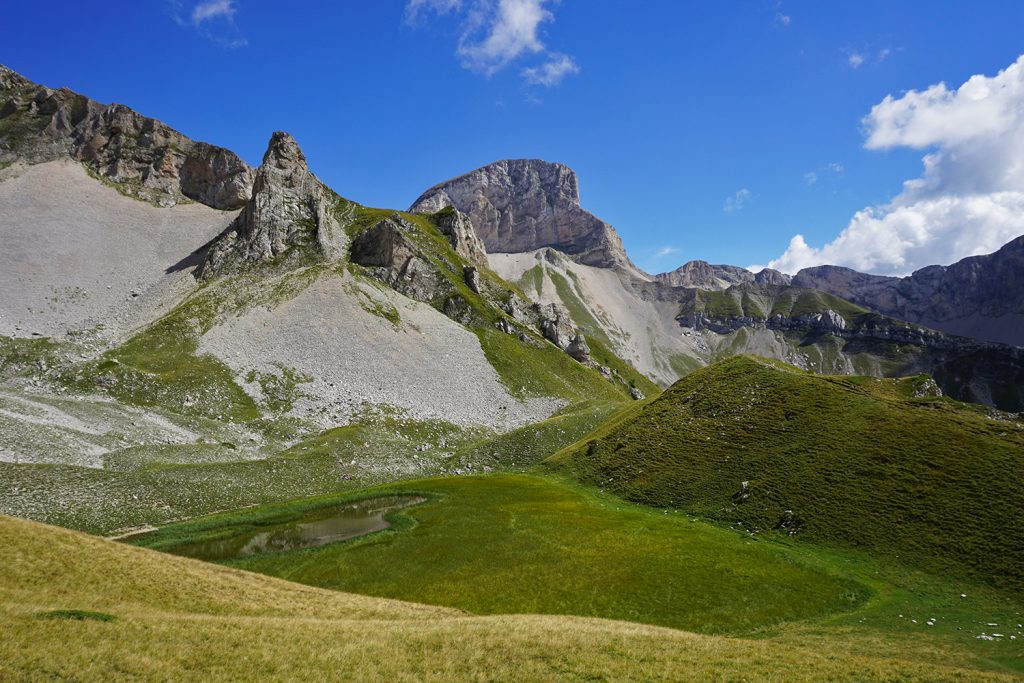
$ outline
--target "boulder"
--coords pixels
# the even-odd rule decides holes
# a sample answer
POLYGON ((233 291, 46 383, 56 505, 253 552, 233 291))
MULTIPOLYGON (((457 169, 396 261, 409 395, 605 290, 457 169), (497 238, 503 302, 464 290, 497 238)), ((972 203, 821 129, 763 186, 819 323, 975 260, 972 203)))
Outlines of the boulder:
POLYGON ((538 327, 545 338, 563 350, 568 349, 576 335, 575 329, 567 310, 561 305, 552 303, 548 304, 535 303, 532 308, 538 319, 538 327))
POLYGON ((477 266, 465 266, 463 269, 463 273, 466 284, 474 293, 481 294, 481 281, 479 272, 477 266))
POLYGON ((577 332, 566 349, 566 353, 576 360, 581 363, 587 363, 590 359, 590 350, 583 335, 577 332))

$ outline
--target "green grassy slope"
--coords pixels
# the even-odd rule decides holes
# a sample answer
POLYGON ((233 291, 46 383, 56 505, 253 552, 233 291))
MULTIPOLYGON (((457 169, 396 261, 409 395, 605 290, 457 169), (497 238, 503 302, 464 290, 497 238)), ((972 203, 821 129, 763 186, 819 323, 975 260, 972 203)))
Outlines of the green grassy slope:
MULTIPOLYGON (((392 515, 393 530, 313 550, 277 553, 247 558, 236 566, 319 586, 453 606, 484 614, 534 612, 605 616, 699 630, 751 635, 783 652, 793 645, 832 652, 836 661, 866 656, 1024 672, 1024 655, 1015 639, 1024 638, 1024 630, 1016 626, 1024 609, 1020 596, 963 578, 924 573, 895 559, 880 559, 859 551, 836 551, 782 535, 752 535, 741 528, 710 524, 684 514, 649 509, 557 479, 519 474, 416 481, 352 493, 347 497, 325 497, 226 513, 175 525, 134 542, 169 550, 206 539, 221 539, 280 522, 294 523, 316 518, 324 509, 351 498, 392 493, 420 493, 430 501, 392 515), (996 642, 977 639, 981 633, 1003 633, 996 642)), ((745 675, 756 680, 771 674, 757 666, 745 675)))
POLYGON ((793 526, 801 538, 829 544, 880 551, 920 565, 951 570, 1006 587, 1024 586, 1024 430, 1021 423, 988 419, 980 408, 941 398, 913 398, 924 378, 896 380, 813 375, 782 364, 749 357, 734 357, 689 375, 633 416, 607 427, 550 458, 547 465, 634 501, 654 506, 680 509, 763 533, 779 526, 787 509, 793 512, 793 526), (749 482, 749 496, 743 501, 739 495, 742 481, 749 482))
MULTIPOLYGON (((398 530, 347 543, 238 560, 234 565, 321 587, 461 608, 477 613, 550 613, 623 619, 706 632, 749 632, 771 624, 850 609, 866 598, 865 588, 802 565, 778 548, 754 544, 736 533, 593 495, 543 478, 520 474, 415 481, 397 485, 396 490, 417 492, 435 500, 399 513, 398 530)), ((225 534, 291 516, 328 501, 309 500, 252 511, 242 511, 167 527, 139 541, 150 547, 171 550, 182 541, 225 534)))
POLYGON ((695 634, 629 623, 558 616, 508 616, 474 617, 450 610, 327 591, 126 546, 35 523, 0 516, 0 542, 5 552, 4 579, 0 584, 0 680, 339 680, 445 681, 450 680, 592 681, 597 680, 859 680, 863 681, 934 680, 1012 681, 1012 675, 982 671, 935 641, 921 637, 895 651, 852 636, 848 630, 763 640, 746 640, 695 634), (59 618, 87 613, 113 618, 59 618))

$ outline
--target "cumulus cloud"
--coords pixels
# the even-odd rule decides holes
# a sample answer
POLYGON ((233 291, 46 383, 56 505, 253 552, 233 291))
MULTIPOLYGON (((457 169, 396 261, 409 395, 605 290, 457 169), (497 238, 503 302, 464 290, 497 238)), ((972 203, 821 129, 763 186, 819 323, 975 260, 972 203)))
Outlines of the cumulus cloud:
POLYGON ((457 52, 462 61, 463 66, 471 70, 491 75, 525 53, 537 53, 543 50, 544 46, 538 35, 538 29, 542 23, 553 19, 553 15, 544 8, 545 0, 499 0, 495 10, 478 8, 479 14, 471 16, 470 29, 461 36, 457 52))
POLYGON ((881 150, 902 147, 925 150, 922 176, 906 181, 901 192, 887 204, 859 210, 836 239, 819 248, 808 245, 802 236, 796 235, 783 255, 768 265, 790 274, 804 267, 829 263, 882 274, 903 275, 930 264, 948 264, 966 256, 989 253, 1024 232, 1024 117, 1024 56, 994 76, 975 75, 953 90, 941 82, 922 91, 911 90, 897 97, 887 95, 863 120, 866 149, 881 150))
POLYGON ((550 8, 557 0, 408 0, 405 10, 406 22, 416 26, 426 13, 432 12, 440 16, 458 15, 460 24, 460 35, 455 53, 464 68, 489 77, 513 63, 530 55, 544 54, 545 62, 522 69, 521 74, 527 84, 552 87, 568 76, 579 72, 580 68, 571 56, 548 50, 541 36, 542 25, 555 21, 550 8))
POLYGON ((741 210, 750 198, 751 192, 746 188, 741 188, 732 195, 726 198, 723 204, 723 211, 726 213, 733 213, 741 210))
POLYGON ((863 65, 865 61, 866 57, 862 54, 857 52, 853 52, 848 55, 847 60, 848 64, 853 68, 856 69, 863 65))
POLYGON ((572 58, 566 55, 554 54, 549 61, 537 67, 523 68, 522 75, 528 84, 549 87, 559 84, 566 76, 579 73, 580 68, 572 58))
POLYGON ((235 18, 238 10, 237 0, 203 0, 199 2, 185 2, 181 0, 170 0, 168 6, 172 17, 180 26, 192 28, 203 37, 229 48, 245 47, 247 41, 237 25, 235 18))

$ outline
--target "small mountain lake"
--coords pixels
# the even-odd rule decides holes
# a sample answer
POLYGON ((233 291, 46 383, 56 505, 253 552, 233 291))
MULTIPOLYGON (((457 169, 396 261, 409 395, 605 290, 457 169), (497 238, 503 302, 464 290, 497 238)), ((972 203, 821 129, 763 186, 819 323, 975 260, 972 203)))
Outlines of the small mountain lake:
POLYGON ((426 498, 415 496, 386 496, 361 500, 330 507, 319 508, 280 523, 273 523, 245 529, 234 535, 178 545, 166 550, 171 553, 213 562, 232 560, 265 553, 287 551, 317 547, 354 538, 390 527, 385 517, 394 511, 424 502, 426 498))

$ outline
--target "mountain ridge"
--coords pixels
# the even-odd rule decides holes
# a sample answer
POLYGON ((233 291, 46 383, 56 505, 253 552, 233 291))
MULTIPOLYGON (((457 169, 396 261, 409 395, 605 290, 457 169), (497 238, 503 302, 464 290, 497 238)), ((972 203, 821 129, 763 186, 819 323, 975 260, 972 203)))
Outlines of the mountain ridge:
POLYGON ((975 337, 1017 346, 1024 346, 1024 234, 1007 243, 991 254, 966 257, 948 266, 938 265, 927 266, 903 278, 871 275, 836 266, 822 266, 800 270, 793 278, 793 283, 827 291, 888 315, 957 335, 975 337))
POLYGON ((19 161, 34 164, 69 156, 87 166, 93 173, 115 184, 124 193, 161 206, 169 206, 188 201, 196 201, 217 209, 230 210, 242 207, 251 193, 254 170, 231 150, 202 142, 194 141, 163 123, 120 104, 105 105, 66 88, 52 89, 35 83, 0 64, 0 168, 19 161))

